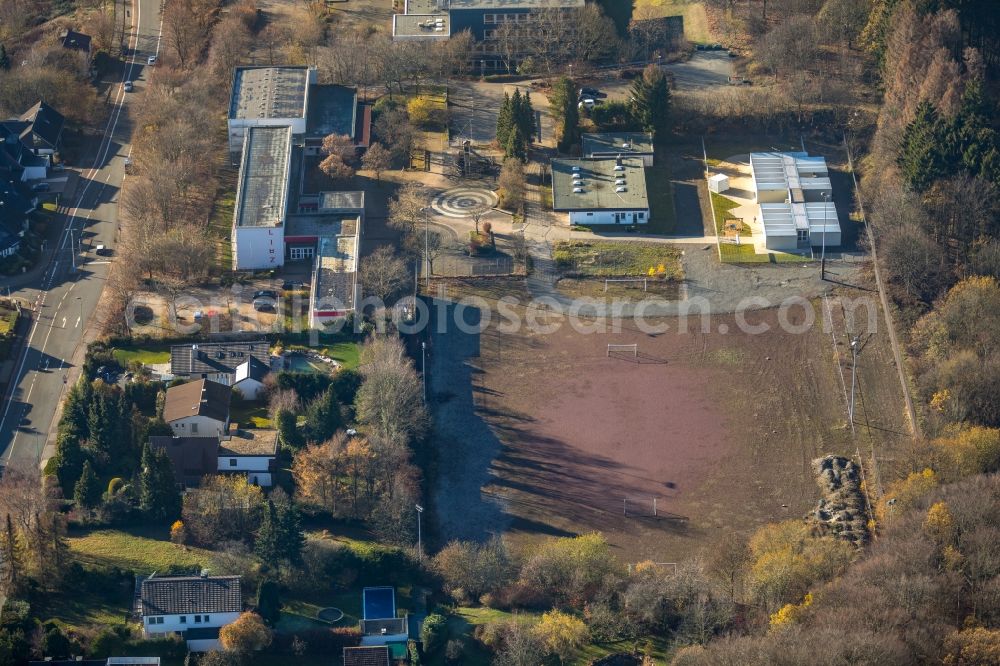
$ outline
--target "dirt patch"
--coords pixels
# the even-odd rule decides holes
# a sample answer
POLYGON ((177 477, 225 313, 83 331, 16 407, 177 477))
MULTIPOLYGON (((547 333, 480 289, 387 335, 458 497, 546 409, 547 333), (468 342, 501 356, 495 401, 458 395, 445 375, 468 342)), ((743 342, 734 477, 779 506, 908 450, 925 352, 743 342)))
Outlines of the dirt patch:
MULTIPOLYGON (((437 411, 449 414, 438 425, 447 453, 445 480, 438 492, 443 538, 482 536, 504 530, 515 541, 600 530, 627 560, 679 561, 704 550, 729 531, 749 532, 764 523, 803 515, 819 498, 809 461, 826 454, 852 455, 857 450, 846 417, 845 395, 829 331, 823 332, 821 320, 802 334, 781 331, 776 310, 748 314, 749 322, 769 325, 769 332, 757 336, 739 332, 732 315, 713 317, 703 331, 701 321, 689 321, 689 331, 679 333, 676 319, 663 321, 671 328, 660 335, 646 335, 625 322, 620 332, 581 334, 564 323, 555 333, 498 333, 495 326, 478 335, 449 332, 434 335, 437 411), (607 355, 607 344, 638 344, 637 353, 626 350, 607 355), (461 348, 460 356, 448 358, 450 351, 461 348)), ((894 456, 898 441, 884 443, 879 455, 894 456)), ((882 411, 895 411, 900 400, 889 397, 882 411)))

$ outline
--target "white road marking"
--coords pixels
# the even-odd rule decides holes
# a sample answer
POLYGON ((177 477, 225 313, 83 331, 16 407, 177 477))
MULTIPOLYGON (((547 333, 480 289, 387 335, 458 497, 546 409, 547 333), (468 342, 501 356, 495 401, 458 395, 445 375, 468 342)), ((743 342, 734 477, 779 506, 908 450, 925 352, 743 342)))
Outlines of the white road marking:
POLYGON ((81 322, 81 317, 78 316, 76 321, 75 328, 78 328, 81 322))
MULTIPOLYGON (((88 178, 83 190, 77 198, 78 206, 67 210, 69 217, 62 241, 56 248, 60 251, 65 248, 74 230, 74 222, 79 211, 79 204, 82 203, 99 165, 103 162, 109 152, 112 141, 124 104, 124 86, 119 84, 115 97, 116 110, 112 111, 96 156, 88 178)), ((27 344, 17 371, 10 386, 11 392, 19 385, 24 375, 24 369, 30 348, 41 319, 36 317, 28 336, 27 344)), ((138 45, 138 35, 141 23, 141 0, 131 0, 135 10, 134 33, 129 41, 129 46, 138 45)), ((45 289, 40 293, 37 308, 39 312, 44 305, 47 290, 51 288, 60 261, 55 260, 50 270, 45 289)), ((9 460, 15 452, 19 432, 15 430, 10 445, 3 454, 3 459, 9 460)), ((0 417, 0 430, 2 430, 14 400, 8 400, 0 417)), ((133 56, 129 61, 122 78, 122 83, 130 79, 135 60, 133 56)), ((51 324, 40 351, 44 353, 52 327, 51 324)), ((32 380, 25 402, 29 402, 36 375, 32 380)), ((162 36, 162 15, 160 28, 162 36)), ((72 283, 70 290, 76 285, 72 283)))
POLYGON ((62 328, 66 328, 67 319, 64 315, 62 318, 62 328))

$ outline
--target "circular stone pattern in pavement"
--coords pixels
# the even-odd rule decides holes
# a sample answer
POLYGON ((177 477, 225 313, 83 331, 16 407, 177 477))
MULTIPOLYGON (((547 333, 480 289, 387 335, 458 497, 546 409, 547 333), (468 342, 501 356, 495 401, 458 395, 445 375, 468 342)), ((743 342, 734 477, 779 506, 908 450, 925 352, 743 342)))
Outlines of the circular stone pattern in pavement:
POLYGON ((447 190, 438 195, 432 202, 432 208, 440 215, 453 218, 463 218, 470 217, 477 211, 485 211, 497 206, 498 198, 494 192, 481 188, 458 187, 447 190))
POLYGON ((317 619, 332 624, 338 622, 344 617, 344 613, 340 609, 333 607, 320 609, 317 614, 317 619))

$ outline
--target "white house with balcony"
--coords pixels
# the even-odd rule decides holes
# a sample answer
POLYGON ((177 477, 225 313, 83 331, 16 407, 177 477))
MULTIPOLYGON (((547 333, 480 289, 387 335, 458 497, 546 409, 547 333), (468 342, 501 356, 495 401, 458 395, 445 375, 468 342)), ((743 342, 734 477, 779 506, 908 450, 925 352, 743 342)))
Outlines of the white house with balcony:
POLYGON ((171 387, 167 390, 164 403, 163 419, 172 429, 174 437, 222 437, 228 430, 231 387, 203 379, 171 387))
POLYGON ((219 649, 219 629, 237 620, 243 609, 241 590, 241 580, 239 576, 211 576, 204 574, 200 576, 152 576, 141 581, 138 597, 138 612, 142 621, 144 638, 159 638, 174 635, 180 636, 186 641, 188 649, 193 652, 202 652, 219 649))
POLYGON ((272 476, 278 451, 278 434, 276 430, 266 429, 252 429, 250 430, 237 430, 220 439, 218 450, 218 472, 227 474, 238 473, 246 476, 248 483, 269 488, 272 484, 272 476))

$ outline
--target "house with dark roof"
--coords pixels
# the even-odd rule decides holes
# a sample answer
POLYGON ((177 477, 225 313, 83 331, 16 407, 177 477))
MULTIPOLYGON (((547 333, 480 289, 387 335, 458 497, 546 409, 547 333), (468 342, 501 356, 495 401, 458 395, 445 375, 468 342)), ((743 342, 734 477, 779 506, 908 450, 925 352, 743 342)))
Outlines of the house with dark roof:
POLYGON ((151 638, 178 635, 184 638, 190 651, 203 652, 219 648, 218 634, 219 629, 235 621, 242 612, 241 578, 237 576, 211 576, 204 574, 200 576, 152 576, 141 581, 138 597, 138 613, 141 617, 144 637, 151 638))
POLYGON ((262 394, 264 387, 264 380, 271 370, 269 363, 262 362, 255 356, 252 356, 236 367, 231 388, 239 390, 243 398, 247 400, 257 400, 262 394))
POLYGON ((160 657, 107 657, 109 658, 82 660, 83 659, 55 660, 48 659, 41 661, 30 661, 28 666, 160 666, 160 657))
POLYGON ((78 32, 67 29, 60 34, 60 38, 62 46, 67 49, 81 52, 85 54, 89 60, 91 53, 91 36, 78 32))
POLYGON ((238 429, 231 423, 228 433, 221 437, 187 437, 153 436, 148 439, 151 449, 164 451, 172 463, 177 481, 183 488, 198 487, 205 475, 224 474, 239 474, 245 476, 249 483, 264 487, 272 486, 272 476, 279 447, 277 431, 272 429, 238 429))
POLYGON ((219 466, 219 437, 186 437, 152 436, 149 440, 150 449, 164 451, 172 463, 177 483, 185 487, 197 487, 204 476, 217 473, 219 466))
POLYGON ((235 384, 238 367, 253 358, 265 367, 270 368, 270 343, 266 340, 221 342, 198 342, 171 346, 171 372, 174 376, 206 379, 229 386, 235 384))
POLYGON ((19 117, 14 119, 9 119, 0 123, 12 131, 16 131, 22 145, 36 155, 52 155, 58 152, 65 123, 64 117, 57 111, 43 101, 39 101, 19 117))
POLYGON ((371 646, 345 647, 343 651, 343 666, 389 666, 390 662, 389 648, 383 645, 381 646, 371 646))
POLYGON ((212 381, 203 379, 171 387, 166 392, 163 414, 164 421, 170 426, 177 437, 221 437, 228 430, 231 387, 212 381))
POLYGON ((9 174, 0 175, 0 257, 10 257, 20 249, 22 239, 28 228, 29 216, 37 207, 37 198, 30 198, 24 194, 20 186, 13 177, 9 174))

